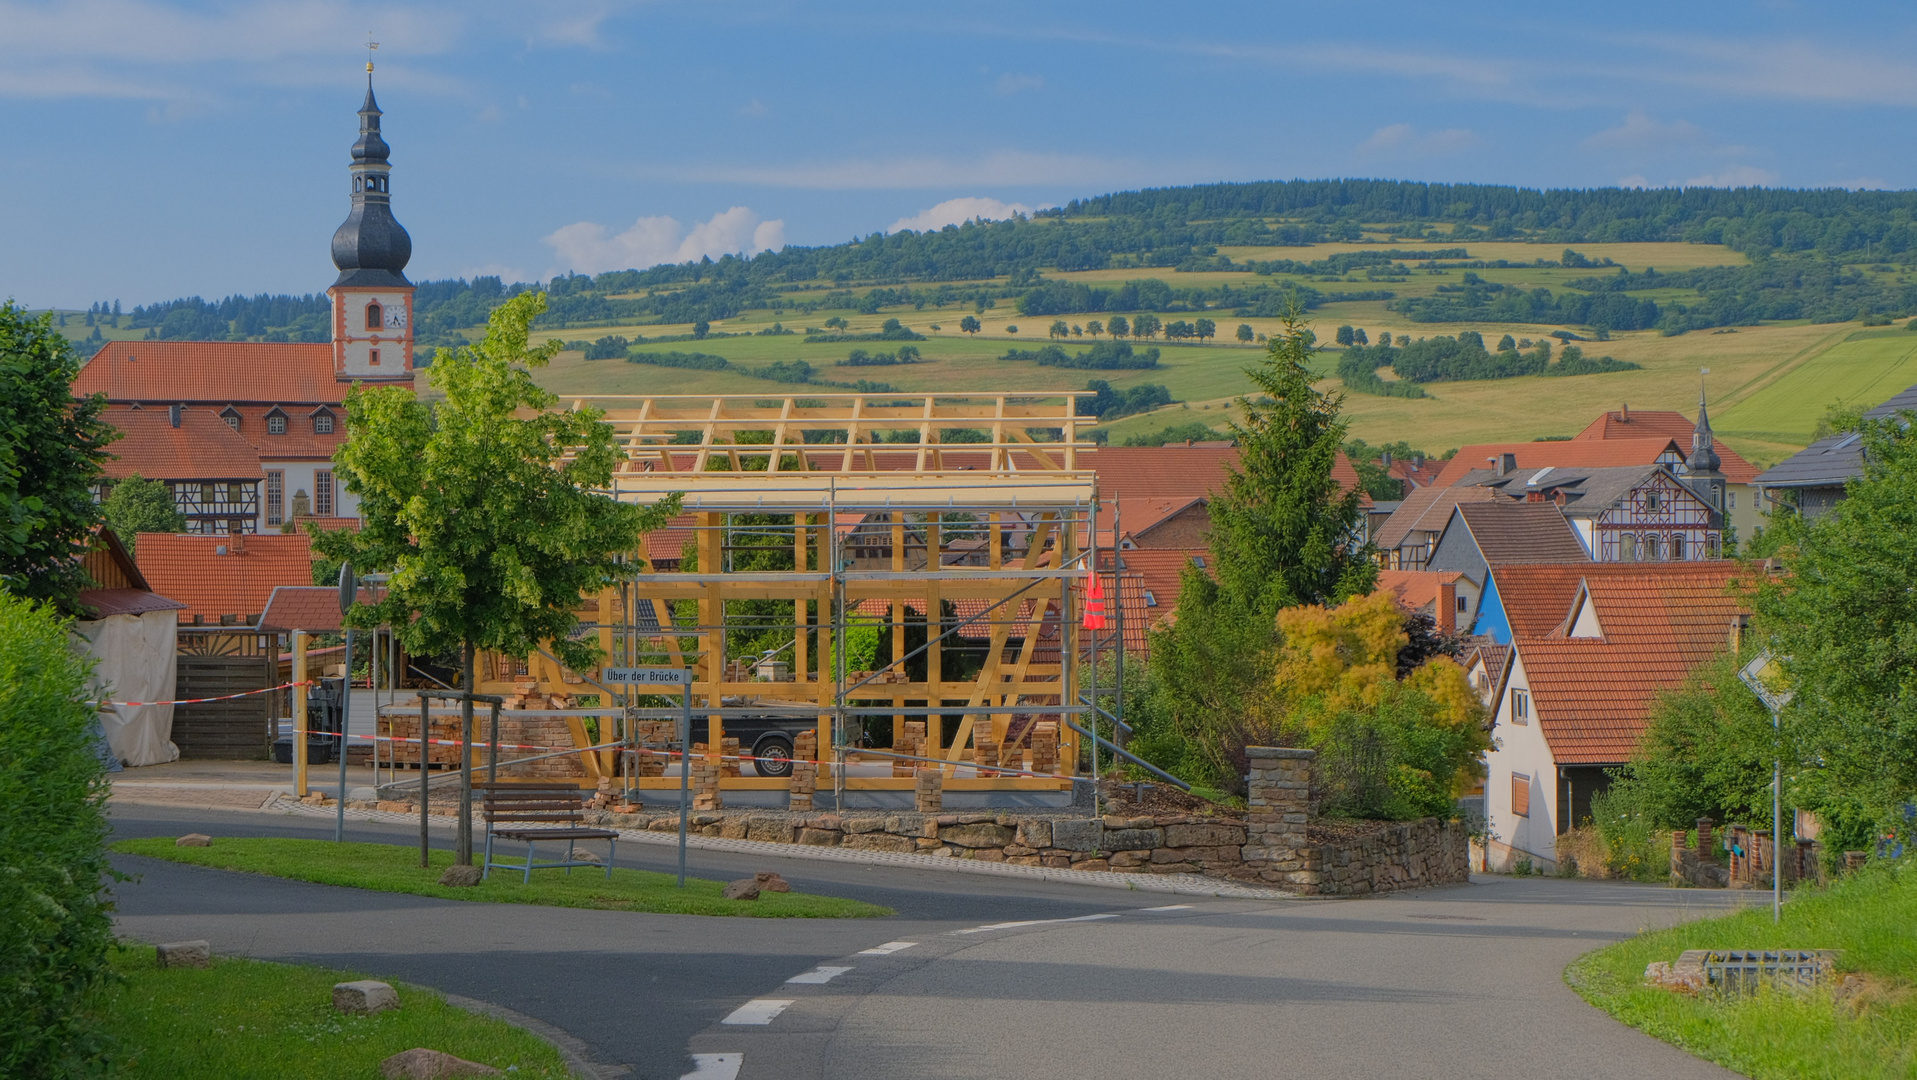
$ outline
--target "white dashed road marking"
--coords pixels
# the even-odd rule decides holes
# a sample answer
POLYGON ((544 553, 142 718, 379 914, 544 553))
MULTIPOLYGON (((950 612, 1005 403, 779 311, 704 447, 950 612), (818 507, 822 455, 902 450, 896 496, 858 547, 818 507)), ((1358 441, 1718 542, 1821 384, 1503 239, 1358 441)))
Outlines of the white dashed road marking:
POLYGON ((821 966, 816 969, 793 977, 786 981, 790 984, 824 984, 837 976, 853 969, 848 966, 821 966))
POLYGON ((1192 909, 1193 905, 1185 904, 1176 904, 1142 909, 1140 910, 1144 912, 1165 912, 1192 909))
POLYGON ((1120 917, 1118 913, 1101 913, 1071 918, 1013 921, 986 925, 952 932, 960 935, 1030 926, 1095 921, 1120 917))
POLYGON ((773 1019, 793 1003, 793 999, 755 999, 741 1006, 720 1022, 726 1025, 769 1025, 773 1019))
POLYGON ((721 1053, 717 1054, 691 1054, 695 1067, 694 1071, 682 1075, 681 1080, 736 1080, 742 1065, 743 1055, 739 1053, 721 1053))
POLYGON ((859 955, 889 955, 916 946, 917 942, 894 941, 885 943, 875 947, 860 951, 859 955))

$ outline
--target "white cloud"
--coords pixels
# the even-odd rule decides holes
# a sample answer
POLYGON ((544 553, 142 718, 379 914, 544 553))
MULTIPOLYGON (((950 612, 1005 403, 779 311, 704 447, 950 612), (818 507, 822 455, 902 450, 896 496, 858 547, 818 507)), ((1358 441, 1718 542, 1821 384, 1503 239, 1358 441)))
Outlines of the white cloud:
POLYGON ((995 84, 998 94, 1009 96, 1027 90, 1036 90, 1044 88, 1045 82, 1043 76, 1012 73, 1008 72, 1000 75, 995 84))
POLYGON ((687 229, 670 216, 640 217, 631 228, 615 235, 607 226, 584 221, 560 228, 543 239, 570 269, 584 274, 623 269, 641 269, 664 263, 677 263, 734 253, 750 254, 784 247, 784 221, 763 219, 747 207, 735 206, 687 229))
POLYGON ((949 225, 961 224, 979 217, 988 220, 1003 220, 1016 215, 1031 215, 1036 208, 1022 203, 1008 203, 990 197, 960 197, 941 202, 915 215, 898 220, 884 231, 890 233, 904 230, 921 231, 934 231, 949 225))
POLYGON ((1365 156, 1415 157, 1437 157, 1461 152, 1475 146, 1479 141, 1478 137, 1468 129, 1453 128, 1420 134, 1409 124, 1399 123, 1381 128, 1357 147, 1358 154, 1365 156))
POLYGON ((1695 125, 1683 120, 1661 122, 1641 110, 1632 109, 1620 125, 1595 133, 1584 140, 1583 145, 1592 149, 1639 150, 1701 145, 1706 142, 1703 132, 1695 125))
MULTIPOLYGON (((970 160, 924 157, 873 160, 864 159, 765 166, 644 167, 635 171, 638 176, 694 183, 739 183, 791 188, 840 190, 978 187, 1032 184, 1104 184, 1172 182, 1171 164, 1144 165, 1137 162, 1073 155, 1000 150, 970 160)), ((1203 173, 1203 163, 1178 162, 1179 177, 1203 173)))
POLYGON ((1747 165, 1737 165, 1713 174, 1700 175, 1684 180, 1682 187, 1713 187, 1726 188, 1771 186, 1777 184, 1781 177, 1774 171, 1747 165))

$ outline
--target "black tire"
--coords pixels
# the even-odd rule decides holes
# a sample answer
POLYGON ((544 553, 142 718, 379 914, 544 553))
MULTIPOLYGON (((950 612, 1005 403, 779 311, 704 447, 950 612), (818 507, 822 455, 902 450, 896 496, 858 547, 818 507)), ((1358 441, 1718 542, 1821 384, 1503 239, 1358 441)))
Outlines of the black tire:
POLYGON ((755 770, 760 776, 771 777, 790 776, 792 768, 793 743, 784 735, 769 735, 760 739, 753 749, 755 770))

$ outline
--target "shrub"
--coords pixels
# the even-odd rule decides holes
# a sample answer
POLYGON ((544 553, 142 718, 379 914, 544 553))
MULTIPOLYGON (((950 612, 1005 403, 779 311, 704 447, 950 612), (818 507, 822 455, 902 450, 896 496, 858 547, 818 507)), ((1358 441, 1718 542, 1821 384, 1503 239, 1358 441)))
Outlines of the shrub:
POLYGON ((84 1010, 89 994, 105 980, 112 932, 102 878, 110 871, 103 851, 107 831, 103 766, 92 737, 92 711, 84 702, 90 668, 69 649, 67 625, 48 610, 0 592, 0 809, 0 926, 6 927, 6 947, 0 951, 0 1075, 21 1080, 82 1075, 97 1069, 103 1059, 104 1037, 84 1010))
POLYGON ((689 353, 679 351, 653 352, 634 350, 628 354, 628 360, 633 363, 702 370, 720 370, 728 367, 729 363, 725 357, 697 352, 689 353))
POLYGON ((1667 880, 1670 863, 1668 840, 1661 845, 1650 810, 1641 804, 1636 791, 1627 785, 1593 794, 1591 802, 1591 820, 1603 841, 1604 869, 1606 876, 1650 882, 1667 880))

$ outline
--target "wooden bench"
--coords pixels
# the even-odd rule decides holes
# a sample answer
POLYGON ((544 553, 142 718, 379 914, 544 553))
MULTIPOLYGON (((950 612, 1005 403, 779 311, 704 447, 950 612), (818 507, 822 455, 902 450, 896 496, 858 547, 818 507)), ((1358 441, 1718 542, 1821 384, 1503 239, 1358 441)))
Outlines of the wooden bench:
POLYGON ((617 831, 584 826, 584 797, 575 784, 560 782, 481 782, 473 786, 483 794, 483 810, 486 832, 482 881, 494 866, 524 870, 524 880, 529 883, 532 868, 570 868, 597 864, 574 860, 574 847, 579 840, 608 840, 610 849, 604 867, 609 880, 616 847, 617 831), (528 852, 523 864, 496 861, 493 856, 494 839, 527 842, 528 852), (567 841, 568 853, 564 862, 534 862, 534 849, 537 842, 567 841))

